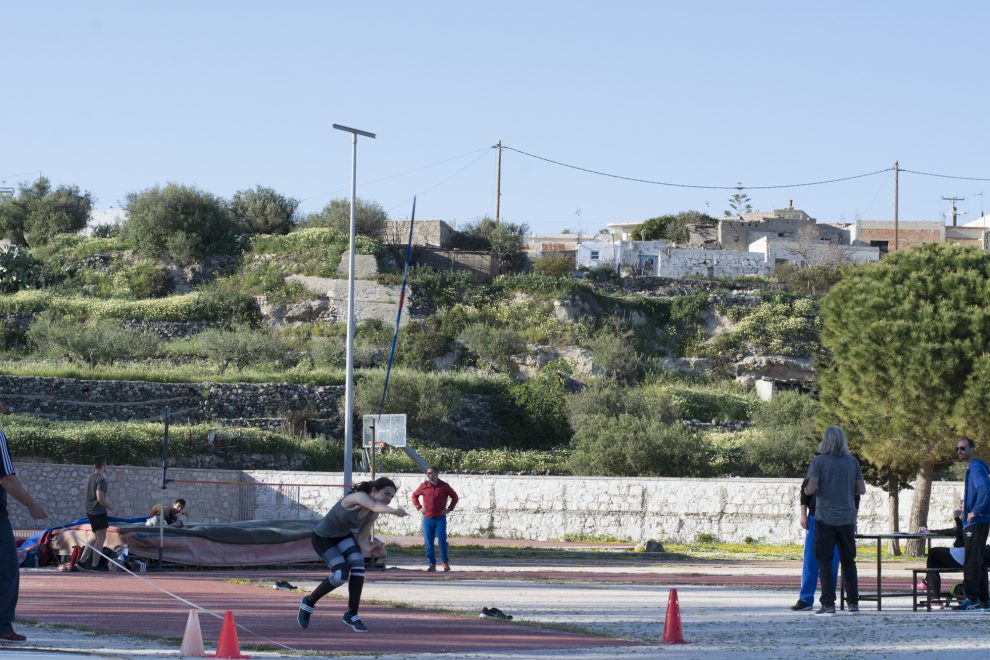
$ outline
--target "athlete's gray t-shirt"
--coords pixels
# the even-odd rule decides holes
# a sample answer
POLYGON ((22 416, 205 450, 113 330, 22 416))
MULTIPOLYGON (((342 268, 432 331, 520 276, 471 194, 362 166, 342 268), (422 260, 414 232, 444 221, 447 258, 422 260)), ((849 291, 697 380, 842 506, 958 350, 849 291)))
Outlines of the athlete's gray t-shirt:
POLYGON ((857 482, 864 480, 858 460, 850 455, 837 456, 829 455, 818 455, 813 460, 806 475, 808 479, 817 478, 818 484, 816 494, 816 520, 825 524, 835 526, 856 524, 855 492, 857 482))
POLYGON ((96 515, 107 514, 107 510, 99 501, 96 496, 97 491, 102 491, 106 496, 108 493, 108 485, 107 480, 103 474, 95 471, 87 480, 85 497, 86 499, 86 511, 87 515, 96 515))
POLYGON ((338 538, 346 536, 351 532, 358 530, 370 514, 362 507, 355 509, 348 509, 344 507, 341 500, 337 502, 325 516, 315 526, 314 531, 317 535, 327 538, 338 538))

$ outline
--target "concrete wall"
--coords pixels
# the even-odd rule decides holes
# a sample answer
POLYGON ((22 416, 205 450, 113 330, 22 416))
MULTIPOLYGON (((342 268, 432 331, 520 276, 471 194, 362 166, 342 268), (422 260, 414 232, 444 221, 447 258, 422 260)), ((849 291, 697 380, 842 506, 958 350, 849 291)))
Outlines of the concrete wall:
MULTIPOLYGON (((451 246, 455 229, 442 220, 417 220, 413 227, 413 245, 420 245, 447 248, 451 246)), ((383 237, 385 242, 405 246, 409 237, 409 220, 387 220, 383 237)))
MULTIPOLYGON (((798 521, 798 479, 688 479, 654 478, 633 479, 570 477, 465 475, 442 475, 458 492, 462 500, 447 522, 452 535, 547 540, 569 537, 608 537, 636 541, 652 538, 675 542, 693 541, 701 533, 710 534, 725 542, 744 542, 748 537, 773 544, 800 543, 804 537, 798 521)), ((221 522, 257 518, 315 519, 325 513, 341 495, 342 474, 334 473, 173 469, 168 472, 171 479, 279 483, 283 486, 222 486, 202 484, 171 484, 162 492, 160 469, 112 466, 108 468, 109 498, 120 516, 144 515, 163 494, 167 501, 179 496, 188 500, 190 521, 221 522)), ((83 485, 92 470, 89 466, 21 463, 15 466, 24 485, 47 507, 52 525, 73 520, 83 515, 83 485)), ((860 508, 859 527, 861 531, 888 531, 892 528, 887 519, 887 497, 881 490, 869 486, 860 508)), ((961 482, 939 482, 934 485, 929 520, 932 527, 949 526, 952 512, 962 493, 961 482)), ((418 534, 420 521, 415 515, 404 518, 382 515, 377 526, 380 534, 418 534)), ((424 478, 420 475, 390 475, 399 487, 397 502, 406 507, 410 494, 424 478)), ((22 506, 12 501, 9 508, 14 528, 37 529, 22 506)), ((901 492, 901 529, 905 529, 913 491, 901 492)))
POLYGON ((808 219, 765 218, 761 220, 736 220, 724 219, 719 222, 718 229, 718 239, 723 249, 735 251, 748 251, 749 244, 760 237, 768 234, 780 238, 794 238, 804 229, 810 227, 816 227, 815 221, 808 219))

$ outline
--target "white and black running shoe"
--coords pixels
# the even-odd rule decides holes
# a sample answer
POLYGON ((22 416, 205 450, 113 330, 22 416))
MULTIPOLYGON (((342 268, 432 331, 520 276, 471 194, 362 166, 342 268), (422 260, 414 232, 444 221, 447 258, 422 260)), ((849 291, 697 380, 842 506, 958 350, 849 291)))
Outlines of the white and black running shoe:
POLYGON ((300 627, 306 629, 309 625, 311 615, 315 612, 315 607, 309 603, 308 597, 304 597, 300 602, 299 608, 297 614, 297 622, 300 627))

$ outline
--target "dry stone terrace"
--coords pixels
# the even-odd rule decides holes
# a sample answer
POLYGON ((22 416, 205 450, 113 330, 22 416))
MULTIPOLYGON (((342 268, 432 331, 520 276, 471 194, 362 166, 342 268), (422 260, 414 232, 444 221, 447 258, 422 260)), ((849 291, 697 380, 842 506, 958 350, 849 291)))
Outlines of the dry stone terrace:
POLYGON ((190 423, 223 420, 238 420, 249 426, 251 419, 285 417, 294 411, 307 410, 317 411, 314 417, 337 417, 336 400, 344 394, 344 386, 323 386, 282 383, 251 384, 247 383, 161 383, 141 381, 104 381, 41 377, 0 376, 0 391, 14 410, 59 420, 160 420, 165 406, 169 407, 175 419, 190 423))

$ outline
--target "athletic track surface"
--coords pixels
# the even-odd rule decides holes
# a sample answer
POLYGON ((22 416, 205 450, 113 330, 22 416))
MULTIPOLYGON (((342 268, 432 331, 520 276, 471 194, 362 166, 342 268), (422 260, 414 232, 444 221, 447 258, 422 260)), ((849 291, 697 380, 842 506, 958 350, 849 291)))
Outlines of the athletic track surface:
MULTIPOLYGON (((280 650, 279 643, 295 650, 329 653, 428 653, 570 649, 636 645, 630 641, 564 632, 511 622, 363 603, 360 614, 372 632, 365 634, 354 633, 340 622, 345 603, 331 598, 321 603, 308 629, 300 629, 294 619, 301 592, 271 588, 276 581, 316 583, 325 577, 325 570, 183 571, 140 574, 156 585, 213 612, 233 611, 241 630, 237 631, 242 649, 280 650)), ((181 639, 190 607, 132 576, 121 573, 61 573, 45 569, 22 570, 18 619, 77 627, 112 633, 181 639)), ((739 562, 739 572, 726 575, 705 574, 705 565, 685 565, 683 572, 599 572, 593 564, 584 569, 563 571, 529 565, 513 570, 462 570, 432 574, 403 568, 368 572, 368 581, 404 582, 431 579, 441 581, 510 580, 655 585, 661 589, 679 585, 706 585, 779 588, 795 588, 797 580, 794 575, 760 574, 760 563, 739 562)), ((219 635, 220 620, 201 612, 200 620, 207 649, 214 646, 219 635)), ((902 580, 890 579, 891 587, 902 580)), ((723 568, 732 562, 719 562, 723 568)))

